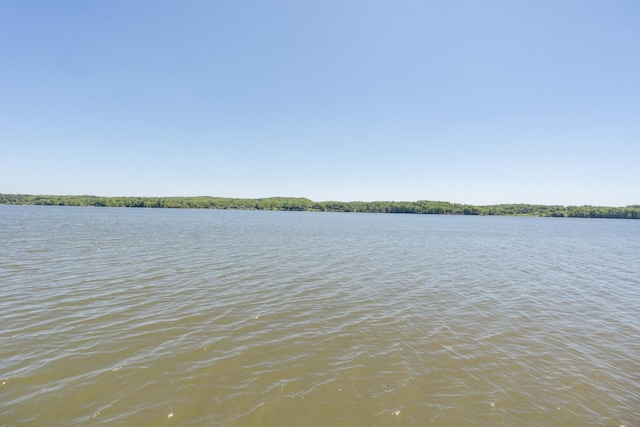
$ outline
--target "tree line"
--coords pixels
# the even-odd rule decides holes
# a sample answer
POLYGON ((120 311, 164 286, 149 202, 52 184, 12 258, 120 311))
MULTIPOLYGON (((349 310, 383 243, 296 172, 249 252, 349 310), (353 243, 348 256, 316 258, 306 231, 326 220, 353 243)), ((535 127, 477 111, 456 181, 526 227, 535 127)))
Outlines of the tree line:
POLYGON ((640 219, 640 205, 631 205, 624 207, 545 205, 529 204, 504 204, 480 206, 439 201, 400 201, 348 202, 332 201, 316 202, 306 198, 276 197, 253 199, 200 196, 194 197, 106 197, 87 195, 78 196, 72 195, 42 195, 0 194, 0 204, 112 207, 169 208, 262 210, 295 211, 352 212, 385 213, 437 214, 446 215, 489 215, 512 216, 516 215, 550 217, 609 218, 640 219))

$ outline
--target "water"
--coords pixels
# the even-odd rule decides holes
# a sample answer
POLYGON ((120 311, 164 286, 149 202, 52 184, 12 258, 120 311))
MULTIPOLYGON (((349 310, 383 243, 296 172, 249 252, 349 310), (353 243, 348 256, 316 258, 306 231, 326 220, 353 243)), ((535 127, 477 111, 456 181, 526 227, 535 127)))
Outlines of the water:
POLYGON ((0 206, 0 425, 242 426, 515 425, 640 426, 640 221, 502 217, 460 217, 412 215, 0 206))

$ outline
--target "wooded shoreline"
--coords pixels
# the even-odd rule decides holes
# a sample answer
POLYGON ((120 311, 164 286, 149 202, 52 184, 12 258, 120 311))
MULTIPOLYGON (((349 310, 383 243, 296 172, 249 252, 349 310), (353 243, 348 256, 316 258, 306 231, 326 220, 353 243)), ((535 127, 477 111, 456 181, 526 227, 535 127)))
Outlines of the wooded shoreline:
POLYGON ((514 216, 519 215, 549 217, 603 218, 640 219, 640 205, 631 205, 623 207, 542 205, 534 204, 501 204, 480 206, 439 201, 400 201, 348 202, 332 201, 316 202, 306 198, 276 197, 253 199, 212 197, 208 196, 186 197, 106 197, 86 195, 44 195, 0 194, 0 204, 15 205, 45 205, 68 206, 166 208, 261 210, 296 211, 349 212, 430 214, 453 215, 483 215, 514 216))

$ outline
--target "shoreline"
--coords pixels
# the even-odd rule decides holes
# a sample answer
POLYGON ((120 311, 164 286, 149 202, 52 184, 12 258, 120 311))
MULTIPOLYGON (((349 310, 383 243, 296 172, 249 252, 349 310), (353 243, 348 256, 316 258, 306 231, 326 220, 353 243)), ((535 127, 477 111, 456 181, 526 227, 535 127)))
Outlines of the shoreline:
POLYGON ((275 197, 252 199, 203 196, 185 197, 112 197, 81 195, 46 195, 0 194, 0 204, 11 205, 78 206, 188 209, 214 209, 292 211, 334 212, 391 213, 416 214, 501 216, 563 217, 590 218, 640 219, 640 205, 631 205, 623 207, 593 206, 589 205, 573 206, 530 204, 512 204, 476 205, 424 200, 414 201, 384 201, 364 202, 354 201, 350 202, 332 201, 316 202, 306 198, 286 197, 275 197))

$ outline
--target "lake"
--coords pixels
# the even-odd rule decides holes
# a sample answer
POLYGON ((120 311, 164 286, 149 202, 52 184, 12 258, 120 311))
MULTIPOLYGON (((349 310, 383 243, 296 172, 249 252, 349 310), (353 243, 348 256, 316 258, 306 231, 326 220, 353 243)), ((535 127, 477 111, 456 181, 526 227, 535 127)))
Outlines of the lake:
POLYGON ((371 426, 428 425, 640 426, 640 221, 628 220, 292 212, 2 206, 0 215, 0 425, 239 426, 371 426))

